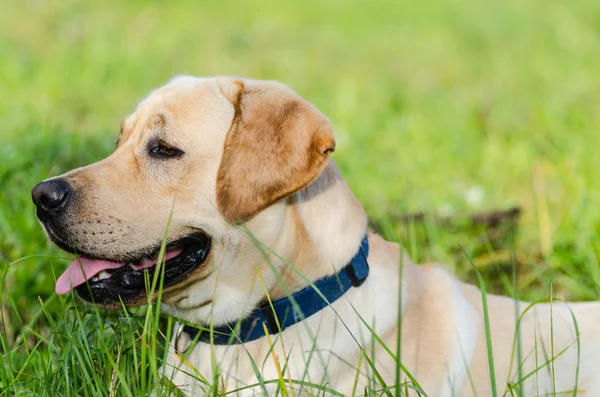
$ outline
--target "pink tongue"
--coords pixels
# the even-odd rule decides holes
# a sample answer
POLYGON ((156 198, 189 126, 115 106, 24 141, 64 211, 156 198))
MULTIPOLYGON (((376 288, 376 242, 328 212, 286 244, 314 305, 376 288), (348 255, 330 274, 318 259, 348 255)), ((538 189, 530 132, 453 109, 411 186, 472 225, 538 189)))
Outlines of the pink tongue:
MULTIPOLYGON (((121 263, 104 260, 96 260, 84 257, 78 257, 57 280, 55 290, 58 295, 64 295, 93 277, 104 270, 111 269, 117 269, 126 265, 121 263)), ((169 260, 175 257, 181 253, 183 249, 167 250, 163 260, 169 260)), ((136 270, 151 267, 157 263, 157 259, 148 260, 139 265, 133 267, 136 270)))

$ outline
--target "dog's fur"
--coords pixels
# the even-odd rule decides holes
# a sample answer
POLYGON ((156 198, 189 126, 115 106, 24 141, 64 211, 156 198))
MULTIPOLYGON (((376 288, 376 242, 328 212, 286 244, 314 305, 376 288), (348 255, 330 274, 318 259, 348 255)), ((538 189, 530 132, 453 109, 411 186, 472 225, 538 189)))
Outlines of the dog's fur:
MULTIPOLYGON (((160 242, 172 211, 168 235, 174 239, 202 229, 213 241, 208 260, 181 284, 167 288, 163 296, 163 312, 197 324, 222 325, 241 318, 265 300, 265 289, 273 300, 285 297, 285 285, 295 292, 307 286, 305 280, 274 255, 267 261, 248 233, 294 266, 312 282, 341 269, 354 256, 368 227, 365 212, 342 178, 334 162, 327 159, 336 146, 329 122, 320 112, 283 84, 243 79, 179 77, 150 94, 123 123, 116 151, 103 161, 63 174, 79 196, 70 211, 65 242, 85 252, 105 257, 120 258, 135 250, 160 242), (148 140, 158 137, 186 153, 177 159, 156 160, 147 155, 148 140), (283 284, 278 282, 271 265, 280 273, 283 284)), ((273 350, 265 337, 244 345, 216 346, 200 343, 189 349, 185 363, 176 352, 186 350, 190 342, 184 334, 171 349, 163 372, 188 395, 204 395, 205 386, 192 375, 197 371, 211 381, 216 361, 224 388, 230 390, 258 382, 250 360, 256 362, 264 379, 278 379, 279 368, 285 368, 286 377, 328 386, 346 395, 362 395, 368 383, 380 385, 363 354, 367 355, 387 385, 395 384, 396 362, 360 319, 357 312, 395 355, 401 317, 401 361, 429 396, 492 396, 480 290, 458 281, 437 264, 415 266, 397 245, 369 232, 371 274, 362 286, 352 289, 326 309, 272 338, 273 350)), ((503 297, 487 295, 498 394, 502 395, 509 383, 542 367, 519 386, 526 396, 579 389, 581 395, 600 396, 600 303, 537 305, 526 311, 528 304, 503 297), (520 327, 522 367, 514 349, 517 308, 523 316, 520 327)), ((305 385, 300 394, 311 392, 305 385)))

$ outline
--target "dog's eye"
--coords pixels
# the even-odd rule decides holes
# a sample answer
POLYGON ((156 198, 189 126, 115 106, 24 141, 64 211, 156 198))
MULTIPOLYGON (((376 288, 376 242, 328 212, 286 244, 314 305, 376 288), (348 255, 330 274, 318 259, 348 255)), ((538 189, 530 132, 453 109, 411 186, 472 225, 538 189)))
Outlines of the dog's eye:
POLYGON ((158 142, 150 148, 150 153, 153 157, 166 158, 180 157, 183 153, 181 150, 169 146, 162 142, 158 142))

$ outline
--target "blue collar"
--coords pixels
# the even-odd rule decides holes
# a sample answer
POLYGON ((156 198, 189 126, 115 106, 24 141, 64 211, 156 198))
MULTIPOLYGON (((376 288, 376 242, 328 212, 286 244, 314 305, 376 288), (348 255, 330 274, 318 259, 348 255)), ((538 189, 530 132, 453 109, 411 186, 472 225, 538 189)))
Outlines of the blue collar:
MULTIPOLYGON (((314 282, 314 286, 309 286, 294 294, 290 297, 286 297, 269 304, 268 302, 240 321, 213 329, 213 343, 217 345, 239 344, 252 341, 265 336, 265 325, 270 335, 276 334, 325 308, 339 298, 352 287, 359 287, 367 278, 369 271, 369 266, 367 260, 369 249, 368 237, 365 235, 357 252, 350 262, 340 271, 336 274, 325 277, 314 282)), ((207 343, 211 343, 210 331, 206 328, 202 329, 185 324, 182 329, 183 333, 187 333, 190 339, 207 343)))

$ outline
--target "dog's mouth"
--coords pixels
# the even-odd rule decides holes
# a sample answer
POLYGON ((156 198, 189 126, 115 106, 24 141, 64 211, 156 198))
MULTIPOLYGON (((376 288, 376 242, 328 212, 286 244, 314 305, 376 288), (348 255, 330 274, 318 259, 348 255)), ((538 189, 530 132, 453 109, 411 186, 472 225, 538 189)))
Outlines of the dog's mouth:
POLYGON ((167 245, 159 266, 159 259, 160 245, 149 251, 152 254, 140 256, 132 260, 124 262, 81 256, 74 261, 58 279, 55 288, 57 294, 63 295, 75 290, 83 300, 100 304, 112 304, 117 303, 121 300, 126 303, 131 298, 136 297, 145 292, 152 281, 157 270, 162 277, 162 286, 167 287, 180 283, 192 271, 204 263, 210 250, 210 238, 205 234, 200 232, 189 235, 167 245))

